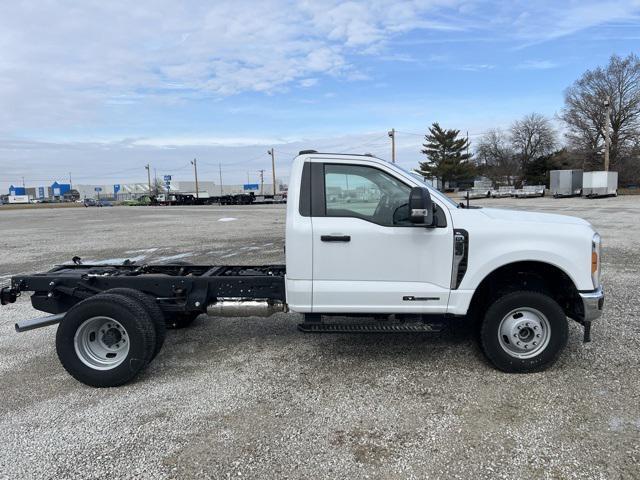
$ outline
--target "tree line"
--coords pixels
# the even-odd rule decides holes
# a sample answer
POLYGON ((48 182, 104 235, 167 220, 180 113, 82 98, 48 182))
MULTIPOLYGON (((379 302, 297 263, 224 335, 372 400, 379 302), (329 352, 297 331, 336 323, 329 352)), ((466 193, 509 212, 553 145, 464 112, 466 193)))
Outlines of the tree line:
POLYGON ((550 118, 538 113, 531 113, 513 122, 508 129, 491 129, 483 134, 471 150, 471 141, 458 130, 442 128, 436 121, 428 130, 421 152, 427 156, 427 161, 419 163, 419 171, 425 176, 437 178, 442 184, 465 183, 478 176, 487 176, 497 185, 547 184, 548 170, 577 168, 587 171, 604 170, 605 130, 609 111, 610 155, 610 170, 618 172, 620 185, 640 184, 640 59, 633 53, 626 57, 612 56, 607 66, 587 71, 564 92, 564 107, 556 117, 563 127, 562 136, 554 127, 550 118))

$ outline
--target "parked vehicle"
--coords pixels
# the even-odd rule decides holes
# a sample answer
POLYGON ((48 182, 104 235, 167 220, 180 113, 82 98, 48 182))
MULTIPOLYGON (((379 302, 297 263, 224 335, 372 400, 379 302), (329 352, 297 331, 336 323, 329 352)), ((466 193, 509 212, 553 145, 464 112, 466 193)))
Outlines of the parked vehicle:
POLYGON ((490 194, 492 198, 507 198, 513 196, 514 188, 511 186, 501 186, 496 190, 491 190, 490 194))
POLYGON ((85 265, 76 257, 73 264, 58 266, 45 273, 15 276, 0 292, 1 304, 12 303, 21 293, 32 292, 32 306, 51 315, 16 323, 19 332, 57 323, 56 348, 63 367, 80 382, 99 387, 122 385, 132 379, 156 356, 164 340, 166 328, 186 327, 200 314, 231 316, 269 316, 284 309, 305 314, 300 331, 335 333, 434 333, 466 317, 478 323, 480 344, 485 355, 497 368, 506 372, 534 372, 552 366, 568 342, 568 317, 584 326, 584 341, 590 341, 591 323, 601 315, 605 298, 600 280, 600 237, 589 223, 576 217, 488 208, 464 208, 394 164, 366 155, 323 154, 305 150, 293 161, 286 219, 286 265, 224 266, 202 265, 137 265, 128 261, 121 265, 85 265), (350 321, 331 322, 330 316, 350 317, 350 321), (337 190, 346 195, 326 195, 337 190))
POLYGON ((30 203, 30 199, 29 196, 25 195, 10 195, 7 197, 9 205, 10 204, 26 204, 30 203))
POLYGON ((550 190, 554 198, 565 197, 579 196, 582 194, 583 178, 583 171, 578 169, 579 170, 554 170, 550 171, 550 190))
POLYGON ((513 195, 517 198, 526 198, 539 197, 543 197, 545 193, 545 185, 534 185, 532 186, 523 186, 523 189, 514 190, 513 195))
POLYGON ((617 196, 618 172, 610 171, 597 171, 595 172, 585 172, 583 178, 583 195, 587 197, 596 197, 617 196))

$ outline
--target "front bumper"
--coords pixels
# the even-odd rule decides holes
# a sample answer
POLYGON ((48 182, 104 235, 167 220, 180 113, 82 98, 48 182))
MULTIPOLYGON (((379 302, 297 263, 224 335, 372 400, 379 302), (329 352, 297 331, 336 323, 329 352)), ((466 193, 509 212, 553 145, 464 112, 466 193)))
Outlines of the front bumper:
POLYGON ((601 316, 603 308, 605 295, 602 286, 591 292, 580 292, 579 294, 582 300, 583 304, 584 316, 583 321, 589 323, 601 316))

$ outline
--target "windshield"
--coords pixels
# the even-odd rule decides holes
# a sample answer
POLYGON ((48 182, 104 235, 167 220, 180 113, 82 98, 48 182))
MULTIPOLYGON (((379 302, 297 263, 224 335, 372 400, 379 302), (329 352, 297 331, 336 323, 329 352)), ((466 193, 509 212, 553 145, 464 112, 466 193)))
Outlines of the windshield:
POLYGON ((446 203, 450 206, 454 208, 460 208, 459 204, 454 201, 446 195, 436 189, 432 186, 425 182, 423 177, 419 174, 415 172, 406 169, 396 164, 390 164, 391 167, 396 169, 417 180, 422 185, 429 189, 431 195, 436 197, 446 203))

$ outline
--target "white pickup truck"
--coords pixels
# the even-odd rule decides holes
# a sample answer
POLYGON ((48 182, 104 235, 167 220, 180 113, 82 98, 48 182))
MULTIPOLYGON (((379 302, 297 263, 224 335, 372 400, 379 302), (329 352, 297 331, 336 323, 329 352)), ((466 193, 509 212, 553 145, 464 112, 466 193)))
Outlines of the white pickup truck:
POLYGON ((481 347, 491 363, 504 372, 530 372, 545 369, 555 361, 568 341, 568 317, 584 325, 584 340, 589 342, 591 322, 601 315, 605 295, 600 282, 600 237, 589 223, 576 217, 487 208, 465 208, 425 184, 418 176, 371 155, 345 155, 304 151, 292 163, 286 225, 286 265, 236 266, 187 265, 83 265, 79 259, 44 273, 15 277, 0 295, 3 304, 13 302, 21 292, 32 291, 32 306, 51 315, 16 323, 16 330, 21 331, 59 323, 56 344, 61 363, 77 379, 92 386, 113 386, 125 383, 146 367, 162 346, 166 328, 186 327, 200 314, 235 316, 254 315, 268 316, 279 309, 305 314, 299 326, 303 332, 358 333, 436 332, 467 316, 477 322, 481 347))

